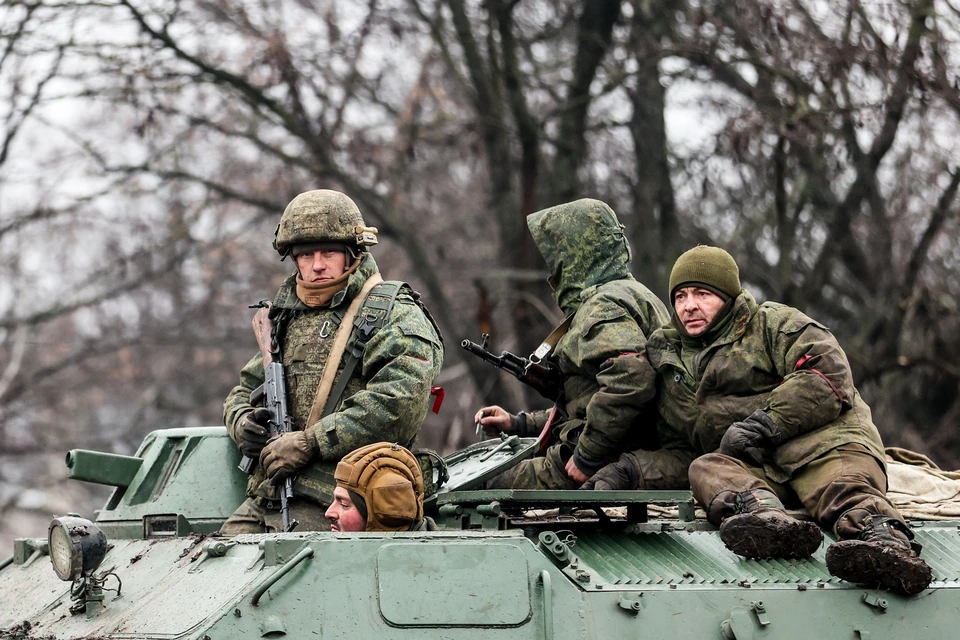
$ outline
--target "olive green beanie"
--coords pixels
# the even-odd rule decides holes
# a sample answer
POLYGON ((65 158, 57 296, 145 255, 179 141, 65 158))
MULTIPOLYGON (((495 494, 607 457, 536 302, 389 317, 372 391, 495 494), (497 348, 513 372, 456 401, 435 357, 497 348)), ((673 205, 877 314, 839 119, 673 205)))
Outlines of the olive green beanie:
POLYGON ((684 286, 690 286, 694 284, 701 284, 729 299, 738 296, 741 290, 738 267, 732 256, 722 248, 704 245, 699 245, 682 254, 677 260, 671 272, 669 283, 671 304, 673 303, 676 290, 684 286))

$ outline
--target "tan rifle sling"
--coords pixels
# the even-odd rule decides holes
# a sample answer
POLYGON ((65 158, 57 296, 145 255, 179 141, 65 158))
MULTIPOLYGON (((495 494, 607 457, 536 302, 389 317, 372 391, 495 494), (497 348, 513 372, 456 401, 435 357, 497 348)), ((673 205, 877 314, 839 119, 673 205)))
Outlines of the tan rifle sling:
POLYGON ((318 387, 316 396, 312 405, 306 425, 309 426, 314 424, 322 417, 322 413, 330 393, 346 347, 354 327, 354 321, 361 307, 369 292, 378 284, 383 281, 380 274, 376 273, 367 279, 358 295, 351 303, 341 321, 335 337, 334 342, 325 364, 318 387))

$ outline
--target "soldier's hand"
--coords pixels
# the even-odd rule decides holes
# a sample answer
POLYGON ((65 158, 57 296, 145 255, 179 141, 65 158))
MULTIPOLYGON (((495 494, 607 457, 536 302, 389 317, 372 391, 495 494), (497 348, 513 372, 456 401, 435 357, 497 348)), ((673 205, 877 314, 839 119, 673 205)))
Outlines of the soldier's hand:
POLYGON ((782 441, 782 434, 779 428, 763 410, 757 410, 743 420, 730 425, 724 434, 719 447, 719 453, 733 457, 758 466, 763 466, 763 454, 764 450, 778 446, 782 441))
POLYGON ((259 457, 269 438, 268 422, 271 415, 269 409, 259 408, 245 414, 240 420, 235 433, 238 446, 243 455, 255 459, 259 457))
POLYGON ((573 457, 571 457, 566 464, 565 469, 568 476, 574 481, 580 484, 588 481, 590 477, 577 466, 573 457))
POLYGON ((487 436, 496 436, 501 432, 509 434, 513 434, 518 430, 516 425, 517 419, 505 410, 499 406, 490 406, 480 409, 475 416, 475 423, 479 424, 487 436))
POLYGON ((315 449, 310 439, 303 430, 284 433, 270 440, 260 455, 260 465, 265 470, 267 478, 272 485, 279 485, 288 477, 294 474, 300 469, 317 457, 318 453, 315 449))
POLYGON ((638 459, 632 453, 623 453, 617 462, 606 465, 596 472, 581 488, 587 490, 611 491, 616 490, 634 490, 640 488, 641 474, 638 459))

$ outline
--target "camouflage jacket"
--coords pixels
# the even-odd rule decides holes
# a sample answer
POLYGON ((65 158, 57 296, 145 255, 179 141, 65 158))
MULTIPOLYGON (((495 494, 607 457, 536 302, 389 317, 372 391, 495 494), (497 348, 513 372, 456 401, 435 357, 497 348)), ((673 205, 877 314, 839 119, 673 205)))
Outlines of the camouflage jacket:
MULTIPOLYGON (((296 294, 295 273, 284 281, 273 302, 271 317, 276 318, 284 314, 291 318, 281 338, 281 353, 286 375, 289 408, 294 430, 306 430, 322 458, 300 471, 294 486, 295 493, 326 503, 334 488, 332 473, 339 458, 359 447, 381 441, 396 442, 408 448, 413 445, 426 413, 431 385, 442 365, 443 351, 441 336, 430 315, 409 288, 400 289, 388 319, 370 340, 334 412, 307 426, 306 421, 315 398, 320 378, 335 337, 339 320, 368 278, 379 271, 371 254, 365 254, 359 267, 349 278, 347 286, 335 295, 327 308, 312 309, 301 302, 296 294)), ((235 442, 234 431, 241 417, 251 410, 250 393, 264 381, 262 356, 258 353, 240 371, 240 384, 233 389, 224 402, 224 423, 235 442)), ((278 491, 267 483, 259 467, 248 483, 247 496, 275 499, 278 491)), ((347 354, 340 363, 341 370, 347 354)))
POLYGON ((858 395, 846 355, 827 328, 790 306, 769 302, 760 305, 743 289, 732 307, 732 320, 721 334, 704 347, 695 360, 695 371, 688 371, 681 358, 680 332, 668 325, 652 335, 647 346, 648 359, 657 371, 661 444, 688 462, 697 456, 717 450, 727 427, 758 409, 765 410, 782 431, 784 442, 766 455, 765 470, 770 479, 785 483, 797 469, 839 445, 850 443, 864 444, 883 465, 883 447, 868 406, 858 395))
POLYGON ((560 406, 569 419, 553 428, 554 438, 575 444, 574 454, 577 465, 585 472, 591 472, 632 448, 651 445, 655 433, 652 401, 655 391, 655 374, 644 356, 647 336, 669 319, 662 302, 648 289, 633 278, 629 271, 630 249, 622 227, 611 209, 601 201, 585 199, 536 212, 527 218, 532 237, 552 272, 551 281, 557 303, 567 316, 573 316, 569 329, 556 346, 553 356, 564 377, 564 391, 560 406))

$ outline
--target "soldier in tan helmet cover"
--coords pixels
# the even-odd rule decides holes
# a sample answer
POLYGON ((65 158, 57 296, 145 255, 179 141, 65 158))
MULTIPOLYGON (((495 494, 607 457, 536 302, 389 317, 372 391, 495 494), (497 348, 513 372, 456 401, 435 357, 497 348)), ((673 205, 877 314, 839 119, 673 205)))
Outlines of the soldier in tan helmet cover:
POLYGON ((247 499, 222 527, 223 534, 255 533, 279 529, 279 485, 288 477, 295 476, 289 514, 300 523, 297 530, 324 530, 329 528, 324 514, 335 490, 334 472, 341 458, 372 443, 387 441, 410 447, 414 442, 426 413, 432 383, 442 366, 443 350, 441 334, 415 291, 398 283, 392 305, 384 283, 369 289, 358 318, 378 327, 363 347, 348 342, 345 359, 354 346, 359 360, 346 381, 338 373, 333 388, 335 406, 310 421, 316 410, 319 383, 345 311, 366 286, 380 280, 377 264, 367 248, 376 242, 376 229, 366 226, 355 203, 347 195, 331 190, 313 190, 298 195, 286 206, 278 226, 274 246, 283 258, 292 257, 297 269, 282 283, 268 312, 286 375, 288 409, 292 419, 292 431, 269 441, 265 411, 251 405, 251 392, 264 382, 263 356, 257 353, 240 371, 240 382, 224 401, 224 423, 243 455, 260 460, 247 485, 247 499))
MULTIPOLYGON (((908 596, 927 588, 932 572, 910 543, 914 536, 886 495, 887 481, 883 446, 869 409, 854 386, 850 366, 838 342, 827 328, 794 308, 774 302, 758 303, 740 284, 738 266, 731 255, 718 247, 698 246, 679 256, 670 276, 670 295, 674 310, 672 323, 653 334, 647 344, 647 356, 657 372, 662 456, 672 454, 683 463, 689 463, 689 478, 695 498, 706 507, 708 520, 719 527, 721 540, 735 553, 750 558, 797 558, 812 555, 823 542, 820 526, 833 531, 838 540, 826 550, 826 564, 832 574, 848 581, 883 586, 908 596), (785 513, 784 502, 807 509, 815 522, 797 520, 785 513)), ((651 454, 639 450, 600 470, 590 484, 599 489, 643 489, 640 466, 651 454)))
POLYGON ((436 530, 434 520, 423 515, 424 484, 420 466, 411 452, 397 444, 382 442, 363 447, 347 455, 339 462, 335 474, 336 486, 333 502, 325 513, 333 532, 381 531, 386 532, 436 530))

